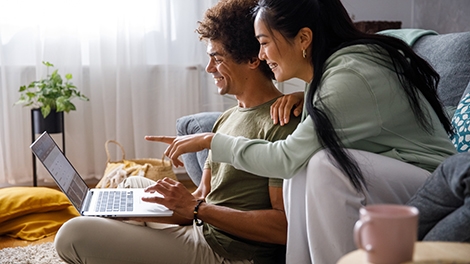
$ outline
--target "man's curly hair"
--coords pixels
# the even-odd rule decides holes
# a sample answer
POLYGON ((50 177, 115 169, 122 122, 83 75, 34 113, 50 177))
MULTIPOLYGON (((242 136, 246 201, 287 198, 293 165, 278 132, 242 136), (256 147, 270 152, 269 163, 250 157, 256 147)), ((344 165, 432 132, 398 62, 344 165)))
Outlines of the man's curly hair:
MULTIPOLYGON (((220 41, 223 46, 225 51, 238 63, 247 62, 253 58, 258 56, 260 45, 255 36, 252 12, 258 1, 256 0, 221 0, 214 6, 206 11, 203 20, 198 22, 199 26, 196 30, 201 40, 213 40, 220 41)), ((261 61, 260 68, 264 75, 271 79, 274 79, 274 75, 265 61, 261 61)))

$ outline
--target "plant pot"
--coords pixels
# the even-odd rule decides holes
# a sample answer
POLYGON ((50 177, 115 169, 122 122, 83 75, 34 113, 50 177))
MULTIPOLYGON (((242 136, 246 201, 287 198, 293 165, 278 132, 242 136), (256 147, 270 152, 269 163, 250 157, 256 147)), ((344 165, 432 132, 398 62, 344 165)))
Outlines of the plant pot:
MULTIPOLYGON (((31 109, 32 142, 34 142, 36 138, 35 134, 41 134, 46 131, 51 134, 55 134, 60 133, 62 134, 62 150, 65 154, 65 143, 64 120, 64 112, 56 112, 55 110, 51 111, 49 115, 45 119, 43 116, 40 109, 31 109)), ((33 168, 33 186, 37 186, 36 158, 33 153, 32 154, 33 160, 32 158, 33 168)))
POLYGON ((42 115, 41 111, 38 107, 37 109, 31 109, 31 114, 33 129, 33 134, 42 134, 45 130, 49 133, 63 133, 64 123, 64 117, 63 112, 56 112, 55 110, 51 111, 49 115, 45 119, 42 115))

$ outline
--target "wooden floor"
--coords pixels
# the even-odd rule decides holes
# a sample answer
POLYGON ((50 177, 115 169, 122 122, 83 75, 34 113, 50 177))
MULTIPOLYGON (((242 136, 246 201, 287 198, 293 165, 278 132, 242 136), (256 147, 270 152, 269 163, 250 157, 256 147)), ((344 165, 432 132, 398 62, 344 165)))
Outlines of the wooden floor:
POLYGON ((55 235, 51 235, 53 236, 46 237, 42 239, 35 241, 29 241, 18 239, 13 238, 6 236, 0 236, 0 249, 11 247, 24 247, 33 244, 33 245, 46 243, 49 242, 53 242, 55 237, 55 235))
MULTIPOLYGON (((54 235, 35 241, 29 241, 18 239, 13 238, 6 236, 0 236, 0 249, 6 248, 9 247, 24 247, 33 244, 33 245, 45 243, 54 241, 55 235, 54 235)), ((179 181, 183 183, 190 192, 193 192, 196 188, 196 187, 190 179, 180 179, 179 181)))

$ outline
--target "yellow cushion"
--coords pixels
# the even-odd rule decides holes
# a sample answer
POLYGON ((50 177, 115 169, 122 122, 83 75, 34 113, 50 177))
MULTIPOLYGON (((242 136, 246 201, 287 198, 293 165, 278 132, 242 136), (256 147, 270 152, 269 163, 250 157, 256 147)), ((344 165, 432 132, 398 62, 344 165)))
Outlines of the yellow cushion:
POLYGON ((29 214, 62 210, 70 206, 71 204, 65 195, 60 191, 44 187, 11 187, 0 189, 0 223, 21 216, 29 214))
POLYGON ((0 235, 6 235, 14 238, 18 238, 31 241, 36 240, 55 234, 64 223, 70 219, 79 215, 75 208, 72 206, 68 206, 67 208, 57 211, 29 214, 5 221, 0 226, 0 235))

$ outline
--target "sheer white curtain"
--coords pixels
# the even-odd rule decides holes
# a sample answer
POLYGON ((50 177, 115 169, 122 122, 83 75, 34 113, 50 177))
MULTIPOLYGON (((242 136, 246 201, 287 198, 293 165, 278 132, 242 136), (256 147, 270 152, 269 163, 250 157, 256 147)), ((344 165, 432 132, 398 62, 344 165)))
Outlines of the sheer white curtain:
MULTIPOLYGON (((209 75, 203 71, 207 60, 204 43, 200 42, 194 31, 205 10, 218 1, 212 0, 97 1, 35 0, 0 0, 0 119, 2 125, 0 129, 0 184, 26 184, 32 181, 32 159, 29 147, 31 140, 30 109, 14 104, 19 97, 18 88, 46 76, 46 67, 40 62, 45 61, 52 63, 62 76, 71 72, 73 84, 84 94, 90 98, 90 102, 74 101, 78 110, 65 115, 65 134, 66 154, 80 174, 86 179, 102 176, 106 162, 105 141, 113 138, 124 146, 127 158, 161 158, 166 145, 158 143, 146 142, 143 138, 147 134, 175 135, 175 120, 181 116, 203 111, 222 111, 231 103, 219 96, 209 75)), ((121 154, 117 148, 111 147, 111 160, 120 160, 121 154)), ((51 180, 47 174, 40 171, 39 179, 51 180)))

